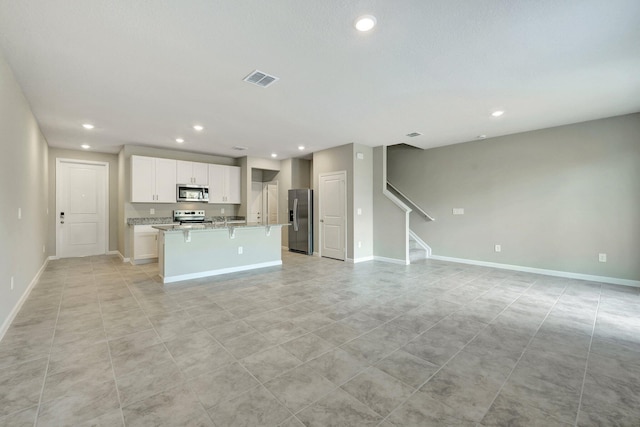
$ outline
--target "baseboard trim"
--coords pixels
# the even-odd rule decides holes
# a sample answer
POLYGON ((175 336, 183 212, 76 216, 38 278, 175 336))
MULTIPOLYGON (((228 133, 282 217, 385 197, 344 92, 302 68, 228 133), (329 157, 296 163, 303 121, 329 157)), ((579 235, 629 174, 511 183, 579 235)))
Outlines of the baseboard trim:
POLYGON ((11 324, 28 298, 32 290, 38 281, 45 269, 50 259, 54 258, 56 257, 49 257, 45 259, 43 264, 27 287, 22 295, 5 320, 0 328, 0 341, 3 339, 11 324))
POLYGON ((56 260, 60 259, 56 256, 49 256, 46 261, 48 262, 49 261, 56 260))
POLYGON ((362 257, 353 259, 349 258, 348 258, 345 260, 349 263, 355 264, 363 262, 366 262, 374 260, 374 256, 369 256, 365 257, 362 257))
POLYGON ((236 267, 225 268, 200 272, 166 277, 161 275, 164 284, 187 280, 207 277, 243 271, 282 265, 282 260, 278 260, 276 261, 272 261, 248 265, 236 267))
POLYGON ((282 250, 287 251, 289 250, 288 246, 281 246, 282 250))
POLYGON ((378 256, 374 256, 372 260, 378 261, 396 264, 403 265, 409 265, 411 261, 407 260, 397 259, 385 257, 378 256))
POLYGON ((130 258, 128 257, 124 257, 122 253, 118 250, 114 251, 111 252, 114 252, 112 253, 118 255, 121 259, 123 263, 127 263, 130 262, 130 258))
POLYGON ((602 276, 591 275, 579 273, 561 271, 514 265, 465 259, 435 255, 431 255, 430 259, 481 266, 532 273, 558 277, 575 279, 635 287, 640 287, 640 281, 602 276))

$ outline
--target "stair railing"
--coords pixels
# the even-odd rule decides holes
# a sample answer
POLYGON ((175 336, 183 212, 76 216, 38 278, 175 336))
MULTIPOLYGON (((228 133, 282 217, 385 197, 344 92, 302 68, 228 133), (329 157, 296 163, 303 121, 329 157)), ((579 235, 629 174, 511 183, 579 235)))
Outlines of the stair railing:
POLYGON ((434 221, 436 220, 408 197, 399 190, 394 185, 387 181, 388 188, 392 190, 394 194, 402 199, 405 203, 409 205, 419 214, 425 218, 425 220, 434 221))

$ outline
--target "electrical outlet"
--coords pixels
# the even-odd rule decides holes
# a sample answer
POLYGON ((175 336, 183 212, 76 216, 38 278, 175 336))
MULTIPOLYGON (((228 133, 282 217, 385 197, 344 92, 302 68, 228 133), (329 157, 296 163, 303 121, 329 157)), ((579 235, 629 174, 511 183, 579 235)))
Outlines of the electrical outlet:
POLYGON ((362 210, 361 208, 357 208, 357 215, 362 215, 362 210))
POLYGON ((14 276, 11 276, 10 281, 10 287, 13 292, 14 289, 14 276))
POLYGON ((501 246, 500 244, 496 244, 494 248, 495 252, 501 252, 501 246))
POLYGON ((607 263, 607 254, 605 253, 599 253, 599 258, 598 256, 599 262, 607 263))
POLYGON ((42 252, 45 253, 46 252, 45 245, 43 245, 42 248, 42 252))
POLYGON ((221 208, 220 213, 223 214, 225 213, 225 209, 223 208, 221 208))
POLYGON ((154 208, 150 208, 150 214, 153 215, 155 214, 155 210, 154 208))
POLYGON ((360 241, 358 241, 358 248, 361 248, 362 246, 362 242, 360 241))
POLYGON ((22 219, 22 215, 21 208, 18 208, 18 219, 20 220, 22 219))
POLYGON ((240 246, 238 248, 238 254, 243 254, 243 248, 244 247, 240 246))
POLYGON ((464 208, 453 208, 452 210, 452 214, 455 215, 464 215, 464 208))

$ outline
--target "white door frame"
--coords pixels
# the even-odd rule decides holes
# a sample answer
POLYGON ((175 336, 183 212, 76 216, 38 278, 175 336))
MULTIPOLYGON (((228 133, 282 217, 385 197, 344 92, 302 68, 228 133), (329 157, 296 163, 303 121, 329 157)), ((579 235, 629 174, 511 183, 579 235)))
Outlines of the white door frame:
POLYGON ((60 174, 60 167, 61 163, 71 163, 102 166, 105 166, 105 195, 104 193, 105 201, 105 245, 104 252, 106 255, 109 251, 109 212, 110 208, 109 203, 109 163, 107 162, 83 160, 63 158, 56 158, 56 182, 55 186, 56 196, 56 203, 54 215, 55 222, 56 250, 56 258, 59 258, 60 250, 60 242, 59 227, 56 225, 59 220, 58 213, 60 213, 58 187, 61 179, 60 174))
MULTIPOLYGON (((264 203, 264 207, 263 212, 265 212, 265 224, 270 224, 270 219, 271 213, 269 209, 269 198, 268 189, 269 185, 275 185, 277 190, 276 194, 279 195, 279 185, 278 180, 273 180, 275 181, 264 182, 263 189, 263 193, 264 197, 263 199, 264 203)), ((277 195, 275 201, 277 209, 279 207, 279 198, 277 195)), ((277 212, 278 219, 279 221, 279 208, 277 212)))
POLYGON ((344 261, 346 261, 348 248, 347 244, 348 240, 348 225, 347 208, 348 190, 347 173, 344 169, 340 171, 328 172, 318 174, 318 246, 318 253, 321 258, 322 256, 322 225, 323 227, 322 218, 322 195, 320 191, 320 185, 322 177, 332 175, 342 174, 344 179, 345 185, 344 210, 344 261))

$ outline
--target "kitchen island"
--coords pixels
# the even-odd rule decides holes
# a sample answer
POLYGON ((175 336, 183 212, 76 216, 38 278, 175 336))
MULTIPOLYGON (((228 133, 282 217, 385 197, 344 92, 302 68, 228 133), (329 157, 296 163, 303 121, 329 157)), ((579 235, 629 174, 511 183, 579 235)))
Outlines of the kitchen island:
POLYGON ((282 264, 281 249, 281 228, 289 224, 259 224, 255 223, 239 224, 221 224, 165 225, 152 226, 159 230, 158 253, 159 273, 164 283, 168 283, 241 271, 280 265, 282 264))

